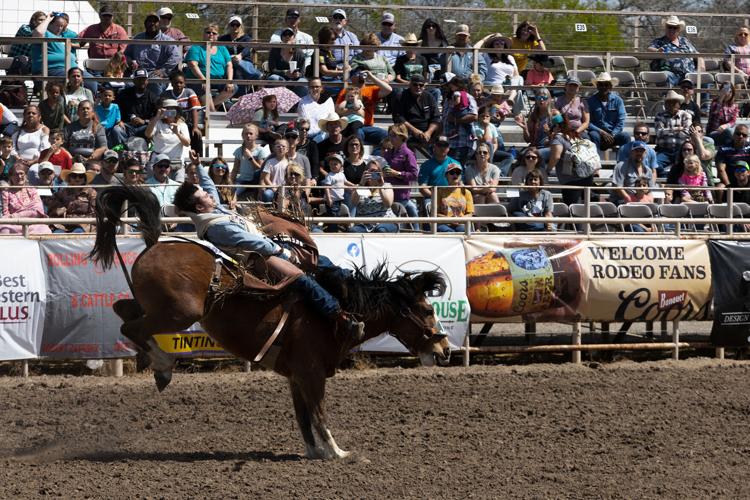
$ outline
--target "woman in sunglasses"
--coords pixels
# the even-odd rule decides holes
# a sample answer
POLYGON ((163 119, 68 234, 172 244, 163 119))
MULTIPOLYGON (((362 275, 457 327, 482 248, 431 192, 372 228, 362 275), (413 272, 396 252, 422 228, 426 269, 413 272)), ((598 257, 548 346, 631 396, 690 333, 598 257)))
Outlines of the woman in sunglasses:
POLYGON ((526 119, 520 114, 515 117, 515 121, 523 131, 524 140, 532 146, 539 148, 546 148, 549 141, 549 133, 551 129, 551 119, 553 107, 550 101, 550 91, 546 88, 539 88, 534 91, 534 104, 526 119))
MULTIPOLYGON (((737 29, 734 39, 734 43, 727 46, 724 52, 727 56, 724 61, 724 69, 731 72, 732 68, 731 55, 750 55, 750 28, 743 26, 737 29)), ((744 57, 739 57, 734 59, 734 70, 742 73, 746 75, 750 75, 750 58, 744 57)))
POLYGON ((539 172, 542 178, 542 184, 547 185, 547 173, 544 168, 544 164, 539 152, 536 147, 527 147, 519 157, 511 175, 511 185, 516 186, 523 185, 528 174, 533 171, 539 172))
POLYGON ((234 210, 236 203, 236 197, 233 188, 228 186, 232 183, 229 174, 229 167, 223 159, 217 157, 210 161, 209 175, 211 179, 217 187, 221 204, 230 206, 228 207, 234 210))
MULTIPOLYGON (((233 80, 234 70, 231 56, 226 46, 212 45, 211 50, 211 58, 210 79, 233 80)), ((205 45, 195 45, 190 47, 185 57, 186 68, 185 75, 188 79, 198 79, 205 82, 207 71, 206 64, 207 54, 205 45)), ((202 103, 207 106, 209 111, 215 111, 215 107, 220 105, 234 94, 236 90, 232 83, 211 85, 211 90, 215 90, 220 93, 207 104, 205 100, 206 91, 205 84, 189 85, 200 98, 202 103)), ((204 41, 218 41, 219 29, 217 24, 211 23, 204 28, 204 41)))
POLYGON ((477 147, 474 164, 467 167, 465 178, 467 185, 472 187, 471 191, 475 203, 485 204, 490 203, 499 203, 496 190, 501 174, 500 169, 495 165, 490 162, 490 156, 491 150, 489 145, 485 143, 480 143, 477 147))
MULTIPOLYGON (((431 18, 427 18, 424 22, 420 31, 419 38, 422 47, 433 47, 440 48, 447 47, 451 45, 448 41, 439 23, 431 18)), ((440 65, 442 53, 423 53, 420 54, 425 57, 429 65, 440 65)))
POLYGON ((236 42, 236 45, 227 45, 225 46, 229 52, 234 70, 234 74, 240 79, 246 79, 251 80, 260 79, 262 74, 254 65, 252 61, 252 50, 249 45, 252 39, 245 31, 243 22, 240 16, 235 15, 230 18, 226 28, 225 34, 219 36, 218 41, 236 42))

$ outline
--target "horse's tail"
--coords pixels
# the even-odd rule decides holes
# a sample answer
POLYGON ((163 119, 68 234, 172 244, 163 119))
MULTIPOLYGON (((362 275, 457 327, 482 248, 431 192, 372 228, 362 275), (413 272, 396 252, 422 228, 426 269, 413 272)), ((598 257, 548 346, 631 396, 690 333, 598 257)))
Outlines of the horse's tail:
POLYGON ((161 207, 159 201, 150 189, 136 186, 120 185, 106 188, 99 193, 96 200, 96 237, 93 249, 88 257, 101 265, 104 269, 108 269, 112 266, 116 249, 116 241, 117 227, 121 222, 121 218, 123 214, 123 205, 126 200, 129 207, 135 210, 140 221, 138 228, 143 237, 147 248, 155 244, 161 234, 161 207))

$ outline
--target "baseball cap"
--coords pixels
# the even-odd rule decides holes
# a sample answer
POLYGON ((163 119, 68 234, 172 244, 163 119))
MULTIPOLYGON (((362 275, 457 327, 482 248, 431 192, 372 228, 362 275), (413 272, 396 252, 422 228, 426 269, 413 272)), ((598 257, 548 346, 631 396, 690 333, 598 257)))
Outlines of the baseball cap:
POLYGON ((148 78, 148 72, 144 69, 138 69, 134 71, 132 75, 132 79, 143 78, 148 78))
POLYGON ((286 28, 281 32, 280 37, 283 38, 289 36, 295 36, 295 32, 291 29, 290 28, 286 28))
POLYGON ((423 75, 419 74, 415 74, 410 77, 410 82, 415 83, 426 83, 426 80, 423 75))
POLYGON ((734 168, 735 172, 737 172, 750 171, 750 165, 745 161, 739 161, 735 164, 734 168))
POLYGON ((393 23, 395 22, 395 18, 393 14, 388 12, 386 12, 382 15, 381 22, 382 23, 393 23))
POLYGON ((286 17, 300 17, 300 12, 298 9, 294 8, 289 8, 291 9, 287 9, 286 13, 286 17))
POLYGON ((344 161, 343 157, 339 154, 332 154, 334 155, 329 155, 327 158, 327 163, 331 161, 332 160, 338 160, 343 166, 344 161))
POLYGON ((179 107, 179 104, 177 100, 173 99, 164 99, 162 102, 162 107, 167 108, 175 108, 179 107))
POLYGON ((566 85, 571 84, 577 85, 577 86, 581 87, 582 85, 581 81, 576 77, 572 76, 570 76, 566 78, 565 83, 566 85))
POLYGON ((173 16, 173 10, 167 7, 162 7, 156 11, 156 15, 159 17, 169 16, 173 16))
POLYGON ((342 9, 335 9, 332 14, 332 17, 336 17, 334 16, 339 15, 343 16, 344 19, 348 19, 347 18, 346 12, 342 9))
POLYGON ((469 36, 470 34, 468 25, 464 24, 460 24, 456 26, 455 36, 456 35, 465 35, 469 36))
POLYGON ((647 145, 644 141, 636 140, 638 141, 633 141, 631 148, 631 150, 639 149, 643 149, 643 150, 647 149, 647 145))
POLYGON ((448 146, 451 144, 450 143, 447 137, 447 136, 442 135, 444 136, 439 136, 436 141, 436 145, 448 146))
POLYGON ((99 10, 99 14, 104 15, 114 15, 114 11, 110 5, 105 4, 101 6, 99 10))
POLYGON ((679 87, 682 88, 694 88, 694 84, 690 79, 686 78, 679 82, 679 87))
POLYGON ((118 153, 113 150, 110 149, 105 151, 102 157, 102 159, 106 161, 106 160, 111 159, 119 160, 119 156, 118 153))
POLYGON ((456 162, 457 163, 452 163, 447 166, 445 170, 446 173, 457 170, 462 172, 463 168, 461 164, 456 162))
POLYGON ((155 165, 165 161, 171 164, 171 160, 169 156, 163 153, 159 153, 159 154, 154 155, 152 164, 155 165))
POLYGON ((238 22, 241 26, 243 23, 241 16, 234 15, 236 16, 231 16, 229 19, 228 24, 230 24, 233 22, 238 22))
POLYGON ((49 170, 54 172, 55 170, 54 166, 51 162, 47 161, 43 161, 38 164, 38 172, 40 173, 44 170, 49 170))

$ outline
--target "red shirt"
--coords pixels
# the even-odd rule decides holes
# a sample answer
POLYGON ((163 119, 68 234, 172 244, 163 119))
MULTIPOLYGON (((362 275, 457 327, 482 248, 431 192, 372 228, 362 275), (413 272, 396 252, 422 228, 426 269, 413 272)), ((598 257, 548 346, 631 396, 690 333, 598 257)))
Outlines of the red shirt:
POLYGON ((50 156, 51 157, 47 160, 54 165, 60 166, 62 170, 68 170, 72 168, 72 156, 65 148, 61 148, 59 152, 50 156))
MULTIPOLYGON (((128 40, 129 38, 125 28, 113 23, 106 30, 102 30, 101 24, 95 24, 87 27, 77 36, 80 38, 96 38, 108 40, 128 40)), ((127 44, 102 44, 93 42, 89 44, 88 55, 89 58, 103 58, 110 59, 117 51, 124 52, 127 44)))

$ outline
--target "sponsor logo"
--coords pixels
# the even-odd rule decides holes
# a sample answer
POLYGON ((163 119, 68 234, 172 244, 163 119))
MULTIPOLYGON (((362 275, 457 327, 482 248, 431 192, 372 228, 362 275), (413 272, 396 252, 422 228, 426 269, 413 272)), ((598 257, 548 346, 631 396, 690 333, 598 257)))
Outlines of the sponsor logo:
POLYGON ((687 301, 687 291, 671 291, 659 291, 658 296, 659 302, 658 309, 662 311, 675 308, 681 308, 687 301))
POLYGON ((724 326, 737 325, 741 325, 750 324, 750 312, 722 312, 721 324, 724 326))
POLYGON ((347 254, 351 256, 352 257, 357 257, 359 256, 361 252, 360 247, 358 243, 350 243, 347 247, 347 254))

